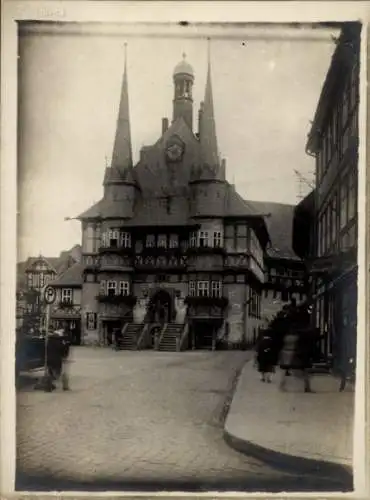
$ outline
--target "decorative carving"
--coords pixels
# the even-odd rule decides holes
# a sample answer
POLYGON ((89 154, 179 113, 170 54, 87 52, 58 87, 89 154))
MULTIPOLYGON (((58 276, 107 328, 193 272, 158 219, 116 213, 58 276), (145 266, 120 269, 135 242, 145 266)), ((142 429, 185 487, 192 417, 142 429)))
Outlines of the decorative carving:
POLYGON ((147 298, 140 298, 137 302, 133 310, 133 315, 134 323, 139 324, 143 323, 144 320, 147 312, 147 310, 149 299, 147 298))
POLYGON ((187 306, 184 299, 180 297, 176 297, 175 300, 176 319, 176 323, 182 324, 186 323, 185 322, 187 311, 187 306))

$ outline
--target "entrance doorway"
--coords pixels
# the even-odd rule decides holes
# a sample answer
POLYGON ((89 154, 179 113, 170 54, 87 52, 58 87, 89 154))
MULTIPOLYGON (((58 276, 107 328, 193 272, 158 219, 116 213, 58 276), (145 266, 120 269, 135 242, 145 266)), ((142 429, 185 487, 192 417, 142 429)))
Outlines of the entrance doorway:
POLYGON ((164 324, 172 321, 174 316, 174 307, 173 300, 169 292, 165 290, 160 290, 154 294, 149 303, 148 310, 148 321, 152 323, 157 323, 164 324))
POLYGON ((113 345, 114 338, 114 334, 117 330, 121 331, 122 327, 121 321, 119 320, 108 320, 103 323, 104 339, 104 343, 105 343, 109 346, 113 345))
POLYGON ((212 349, 214 336, 216 335, 216 328, 213 322, 204 320, 205 321, 194 321, 191 330, 191 343, 193 349, 204 349, 208 350, 212 349))

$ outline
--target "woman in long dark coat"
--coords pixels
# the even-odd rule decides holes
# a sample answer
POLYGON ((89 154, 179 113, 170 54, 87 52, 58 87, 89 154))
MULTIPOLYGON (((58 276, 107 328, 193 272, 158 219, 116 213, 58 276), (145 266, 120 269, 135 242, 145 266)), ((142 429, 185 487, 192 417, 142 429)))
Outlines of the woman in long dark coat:
POLYGON ((271 383, 271 374, 275 372, 276 357, 276 353, 274 340, 270 330, 266 330, 261 332, 261 334, 257 344, 257 354, 256 358, 258 371, 261 373, 261 381, 271 383))

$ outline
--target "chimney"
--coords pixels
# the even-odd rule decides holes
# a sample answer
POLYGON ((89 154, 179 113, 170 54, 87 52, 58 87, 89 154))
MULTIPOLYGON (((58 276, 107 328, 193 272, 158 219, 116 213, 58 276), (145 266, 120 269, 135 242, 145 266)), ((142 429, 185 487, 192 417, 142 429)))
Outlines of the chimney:
POLYGON ((167 131, 169 124, 168 118, 162 118, 162 135, 167 131))
POLYGON ((202 118, 203 114, 204 102, 201 102, 200 104, 200 108, 198 112, 198 136, 200 139, 201 133, 201 126, 202 118))

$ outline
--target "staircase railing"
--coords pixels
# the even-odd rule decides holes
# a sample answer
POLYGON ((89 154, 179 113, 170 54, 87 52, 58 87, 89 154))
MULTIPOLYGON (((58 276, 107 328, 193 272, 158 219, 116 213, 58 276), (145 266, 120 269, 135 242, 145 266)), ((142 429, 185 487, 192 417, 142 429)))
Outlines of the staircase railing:
POLYGON ((120 347, 122 343, 124 336, 129 325, 129 324, 130 323, 126 322, 123 327, 119 340, 115 342, 115 348, 117 351, 120 347))
POLYGON ((168 323, 165 323, 159 335, 157 336, 156 340, 156 344, 155 348, 157 351, 159 347, 165 332, 167 328, 168 323))
POLYGON ((186 322, 182 331, 177 347, 177 351, 181 351, 184 345, 185 341, 189 340, 188 339, 189 331, 189 324, 186 322))
POLYGON ((136 350, 140 349, 142 343, 145 339, 146 338, 149 327, 149 323, 145 323, 138 338, 136 346, 136 350))

